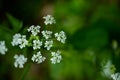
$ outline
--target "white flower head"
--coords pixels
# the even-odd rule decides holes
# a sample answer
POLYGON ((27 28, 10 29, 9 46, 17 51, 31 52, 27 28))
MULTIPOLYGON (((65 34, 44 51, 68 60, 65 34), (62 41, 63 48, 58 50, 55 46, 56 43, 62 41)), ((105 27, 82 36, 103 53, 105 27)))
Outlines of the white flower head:
POLYGON ((52 56, 51 60, 50 58, 51 62, 51 63, 56 64, 56 63, 60 63, 61 59, 62 61, 62 56, 60 54, 62 53, 58 50, 57 52, 51 52, 52 56))
POLYGON ((115 67, 109 59, 105 64, 105 65, 102 66, 102 75, 107 77, 110 78, 110 76, 114 73, 115 69, 115 67))
POLYGON ((22 34, 18 33, 14 35, 13 38, 12 43, 11 41, 12 46, 16 46, 20 44, 21 36, 21 35, 22 34))
POLYGON ((40 49, 40 48, 42 45, 42 41, 38 40, 33 40, 33 49, 35 50, 36 49, 40 49))
POLYGON ((22 35, 22 36, 19 42, 20 45, 19 46, 21 49, 25 47, 27 44, 28 46, 28 41, 26 39, 26 35, 22 35))
POLYGON ((40 51, 38 52, 36 53, 38 54, 34 54, 31 59, 32 59, 33 62, 37 62, 38 64, 43 62, 43 60, 44 62, 46 58, 42 56, 40 51))
POLYGON ((47 31, 42 31, 43 38, 44 37, 46 38, 44 39, 48 39, 51 38, 52 32, 53 31, 49 31, 45 30, 47 31))
POLYGON ((55 24, 56 22, 54 18, 55 17, 50 16, 52 15, 46 15, 48 16, 44 16, 43 19, 45 19, 44 24, 45 22, 45 25, 51 24, 55 24))
POLYGON ((17 55, 17 53, 14 57, 15 60, 14 65, 17 69, 17 67, 22 68, 25 67, 23 65, 27 62, 27 58, 24 57, 24 55, 17 55))
POLYGON ((46 50, 50 50, 53 45, 53 41, 51 39, 50 41, 46 41, 45 44, 45 46, 44 47, 48 49, 46 50))
POLYGON ((28 43, 28 41, 26 39, 26 35, 22 35, 19 33, 18 33, 14 35, 13 38, 12 43, 11 41, 12 46, 17 46, 18 44, 21 49, 25 47, 28 43))
POLYGON ((116 74, 112 74, 111 77, 113 80, 120 80, 120 73, 114 73, 116 74))
POLYGON ((8 50, 5 45, 5 41, 0 41, 0 53, 4 55, 6 51, 7 53, 8 50))
POLYGON ((55 37, 58 38, 56 39, 62 43, 65 43, 66 37, 65 33, 66 32, 62 31, 59 33, 55 33, 55 37))
POLYGON ((35 36, 41 31, 38 29, 42 28, 39 26, 35 26, 33 25, 31 26, 27 29, 29 33, 30 32, 33 33, 31 34, 35 36))

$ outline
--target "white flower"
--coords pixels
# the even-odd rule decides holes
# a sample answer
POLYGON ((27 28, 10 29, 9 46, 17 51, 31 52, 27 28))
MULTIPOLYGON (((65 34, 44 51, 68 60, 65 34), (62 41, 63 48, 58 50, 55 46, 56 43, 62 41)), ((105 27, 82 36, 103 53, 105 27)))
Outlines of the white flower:
POLYGON ((60 54, 62 53, 59 51, 55 52, 51 52, 52 56, 51 60, 50 58, 51 62, 51 63, 56 64, 56 63, 60 63, 61 59, 62 61, 62 56, 60 54))
POLYGON ((4 55, 6 51, 7 53, 8 50, 5 45, 5 41, 0 41, 0 53, 4 55))
POLYGON ((53 31, 49 31, 45 30, 47 31, 42 31, 43 38, 44 37, 46 38, 44 39, 48 39, 51 38, 52 32, 53 31))
POLYGON ((50 49, 53 45, 53 41, 51 39, 50 41, 47 41, 45 42, 45 46, 43 46, 47 48, 47 50, 51 50, 50 49))
POLYGON ((15 60, 14 65, 17 69, 17 67, 21 68, 25 67, 23 65, 27 62, 27 58, 24 57, 24 55, 17 55, 17 54, 14 56, 15 60))
POLYGON ((33 25, 31 26, 27 29, 29 31, 27 32, 31 32, 35 37, 40 31, 39 28, 40 30, 40 26, 35 26, 33 25))
POLYGON ((20 44, 21 36, 22 35, 18 33, 14 35, 13 38, 12 43, 11 41, 12 46, 16 46, 20 44))
POLYGON ((12 46, 17 46, 18 44, 21 49, 25 47, 28 43, 28 41, 26 39, 26 35, 22 35, 18 33, 14 35, 13 38, 12 43, 11 41, 12 46))
POLYGON ((55 17, 50 16, 52 15, 46 15, 48 16, 44 16, 43 19, 45 19, 44 24, 45 22, 45 25, 51 24, 55 24, 56 22, 54 18, 55 17))
POLYGON ((103 70, 102 71, 103 73, 101 74, 109 78, 111 75, 112 74, 113 74, 112 68, 113 70, 114 68, 114 66, 113 66, 111 61, 109 59, 106 64, 103 66, 102 67, 103 70))
POLYGON ((115 51, 118 47, 118 42, 115 40, 112 41, 112 46, 115 51))
POLYGON ((42 45, 42 41, 37 40, 33 40, 33 49, 35 50, 36 49, 40 49, 40 48, 42 45))
POLYGON ((44 62, 46 58, 42 56, 40 51, 38 52, 36 53, 38 54, 34 54, 31 59, 32 59, 33 62, 37 62, 38 64, 43 62, 43 60, 44 62))
POLYGON ((28 46, 28 41, 26 39, 26 35, 22 35, 22 36, 19 42, 20 45, 19 46, 21 49, 25 47, 27 44, 28 46))
POLYGON ((113 80, 120 80, 120 73, 114 73, 116 74, 112 74, 111 77, 113 80))
POLYGON ((62 43, 65 43, 66 37, 65 33, 66 32, 62 31, 59 33, 55 33, 55 37, 58 38, 56 39, 62 43))

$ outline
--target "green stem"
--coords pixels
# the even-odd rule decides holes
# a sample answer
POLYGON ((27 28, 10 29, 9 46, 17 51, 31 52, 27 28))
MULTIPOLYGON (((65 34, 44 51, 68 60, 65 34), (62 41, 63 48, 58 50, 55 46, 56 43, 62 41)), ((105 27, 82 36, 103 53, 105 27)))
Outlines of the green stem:
POLYGON ((28 64, 25 68, 21 76, 20 80, 25 80, 27 73, 28 73, 31 66, 31 64, 29 62, 28 64))

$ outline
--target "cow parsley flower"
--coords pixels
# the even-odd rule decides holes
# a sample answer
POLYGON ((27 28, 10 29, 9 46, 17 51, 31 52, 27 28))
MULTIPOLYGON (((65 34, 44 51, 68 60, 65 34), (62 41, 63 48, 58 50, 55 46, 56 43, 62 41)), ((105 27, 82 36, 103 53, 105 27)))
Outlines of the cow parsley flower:
POLYGON ((53 45, 53 41, 51 39, 50 41, 46 41, 45 44, 45 46, 44 47, 48 49, 46 50, 50 50, 53 45))
POLYGON ((62 43, 65 43, 66 37, 65 33, 66 32, 62 31, 59 33, 55 33, 55 37, 58 38, 56 39, 62 43))
POLYGON ((12 43, 11 41, 12 46, 17 46, 18 44, 21 49, 25 47, 28 43, 28 41, 26 39, 26 35, 22 35, 19 33, 18 33, 14 35, 13 38, 12 43))
POLYGON ((45 25, 51 24, 55 24, 56 22, 54 18, 55 17, 50 16, 52 15, 46 15, 48 16, 44 16, 43 19, 45 19, 44 24, 45 22, 45 25))
POLYGON ((120 73, 114 73, 116 74, 112 74, 111 77, 113 80, 120 80, 120 73))
POLYGON ((49 31, 45 30, 47 31, 42 31, 43 38, 44 37, 46 38, 44 39, 48 39, 51 38, 52 32, 53 31, 49 31))
POLYGON ((15 60, 14 65, 17 69, 17 67, 22 68, 25 67, 23 65, 27 62, 27 58, 24 57, 24 55, 17 55, 17 53, 14 57, 15 60))
POLYGON ((25 47, 27 44, 28 46, 28 41, 26 39, 26 35, 22 35, 22 36, 19 42, 20 45, 19 46, 21 49, 25 47))
POLYGON ((35 26, 33 25, 31 26, 27 29, 29 33, 30 32, 33 33, 31 34, 35 36, 40 32, 39 28, 40 30, 40 26, 35 26))
POLYGON ((102 66, 103 71, 102 69, 102 75, 103 75, 109 78, 114 72, 115 71, 115 67, 109 59, 104 66, 102 66))
POLYGON ((18 33, 14 35, 13 38, 12 43, 11 41, 12 46, 16 46, 20 44, 21 36, 21 35, 22 34, 18 33))
POLYGON ((51 63, 56 64, 56 63, 60 63, 61 59, 62 61, 62 56, 60 54, 62 53, 58 50, 57 52, 51 52, 52 56, 51 60, 50 58, 51 62, 51 63))
POLYGON ((0 52, 2 55, 6 54, 4 53, 8 51, 8 50, 5 45, 5 41, 0 41, 0 52))
POLYGON ((43 62, 43 60, 44 62, 46 58, 42 56, 40 51, 38 52, 36 53, 38 54, 34 54, 31 59, 32 59, 33 62, 37 62, 38 64, 43 62))
POLYGON ((40 48, 42 45, 42 41, 37 40, 33 40, 33 49, 35 50, 36 49, 40 49, 40 48))

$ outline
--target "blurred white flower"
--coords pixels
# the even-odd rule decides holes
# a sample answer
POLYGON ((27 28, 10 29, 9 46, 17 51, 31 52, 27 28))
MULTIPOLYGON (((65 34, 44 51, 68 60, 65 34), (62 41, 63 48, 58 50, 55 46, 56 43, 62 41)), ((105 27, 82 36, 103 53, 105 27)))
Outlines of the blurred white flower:
POLYGON ((47 31, 42 31, 43 38, 44 37, 46 38, 44 39, 48 39, 51 38, 52 32, 53 31, 49 31, 45 30, 47 31))
POLYGON ((14 35, 13 38, 12 43, 11 41, 12 46, 16 46, 20 44, 21 36, 21 35, 22 34, 18 33, 14 35))
POLYGON ((114 66, 110 60, 108 60, 105 65, 102 66, 102 75, 106 76, 106 77, 110 78, 110 77, 114 72, 115 71, 115 67, 114 66))
POLYGON ((44 47, 48 49, 46 50, 50 50, 50 49, 53 45, 53 41, 51 39, 50 41, 46 41, 45 44, 45 46, 44 47))
POLYGON ((42 56, 40 51, 38 52, 36 53, 38 54, 34 54, 31 59, 32 59, 33 62, 37 62, 38 64, 43 62, 43 60, 44 62, 46 58, 42 56))
POLYGON ((7 53, 8 50, 5 45, 5 41, 0 41, 0 53, 4 55, 6 51, 7 53))
POLYGON ((31 34, 35 36, 41 31, 38 29, 42 28, 39 26, 35 26, 33 25, 31 26, 27 29, 29 33, 30 32, 33 33, 31 34))
POLYGON ((33 49, 35 50, 36 49, 40 49, 40 48, 42 45, 42 41, 37 40, 33 40, 33 49))
POLYGON ((55 33, 55 37, 58 38, 56 39, 62 43, 65 43, 66 37, 65 33, 66 32, 62 31, 59 33, 55 33))
POLYGON ((118 47, 118 42, 115 40, 112 41, 112 46, 115 51, 118 47))
POLYGON ((26 39, 26 35, 22 35, 22 36, 19 42, 20 45, 19 46, 21 49, 25 47, 27 44, 28 46, 28 41, 26 39))
POLYGON ((44 24, 45 22, 45 25, 51 24, 55 24, 56 22, 54 18, 55 17, 50 16, 52 15, 46 15, 48 16, 44 16, 43 19, 45 19, 44 24))
POLYGON ((25 67, 23 65, 27 62, 27 58, 24 57, 24 55, 17 55, 17 53, 14 57, 15 60, 14 65, 17 69, 17 67, 22 68, 25 67))
POLYGON ((58 50, 57 52, 51 52, 52 56, 51 60, 50 58, 51 62, 51 63, 56 64, 56 63, 60 63, 61 59, 62 61, 62 56, 60 54, 62 53, 58 50))
POLYGON ((120 73, 114 73, 116 74, 112 74, 111 77, 113 80, 120 80, 120 73))

